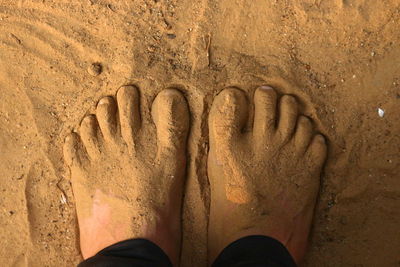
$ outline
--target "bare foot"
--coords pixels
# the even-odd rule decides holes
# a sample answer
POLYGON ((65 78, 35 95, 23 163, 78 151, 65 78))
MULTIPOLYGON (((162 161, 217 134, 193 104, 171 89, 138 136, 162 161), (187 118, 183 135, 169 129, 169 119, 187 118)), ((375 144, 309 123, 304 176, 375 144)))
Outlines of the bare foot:
POLYGON ((176 90, 168 89, 159 93, 152 106, 152 116, 157 129, 157 140, 149 140, 157 144, 157 154, 144 153, 143 146, 139 144, 140 136, 144 134, 141 128, 141 118, 139 108, 139 92, 134 86, 123 86, 117 93, 117 104, 113 97, 102 98, 97 105, 96 114, 85 117, 80 125, 79 134, 73 133, 66 138, 64 149, 65 159, 71 170, 71 177, 79 225, 81 250, 84 258, 91 257, 103 248, 123 240, 134 238, 145 238, 155 243, 163 249, 173 263, 177 262, 180 252, 181 230, 181 205, 186 163, 186 142, 189 125, 189 113, 187 103, 182 94, 176 90))
POLYGON ((209 116, 210 142, 210 151, 208 161, 208 171, 211 187, 211 203, 209 225, 209 254, 211 262, 230 243, 242 237, 250 235, 265 235, 275 238, 285 245, 298 264, 305 254, 307 242, 320 183, 320 173, 326 157, 327 149, 323 135, 314 134, 312 124, 309 118, 298 115, 298 107, 294 97, 287 95, 281 97, 277 106, 277 93, 270 87, 264 86, 256 90, 254 97, 255 111, 253 132, 243 132, 248 119, 248 104, 244 92, 237 89, 225 89, 215 99, 209 116))

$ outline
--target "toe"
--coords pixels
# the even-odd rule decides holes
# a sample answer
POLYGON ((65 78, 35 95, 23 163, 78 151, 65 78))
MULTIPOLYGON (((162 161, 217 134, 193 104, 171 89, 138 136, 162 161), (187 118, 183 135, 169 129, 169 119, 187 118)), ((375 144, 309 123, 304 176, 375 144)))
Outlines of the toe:
POLYGON ((296 149, 299 155, 303 155, 308 147, 310 143, 313 131, 313 129, 312 124, 310 119, 304 116, 300 116, 298 119, 295 133, 294 137, 294 141, 296 149))
POLYGON ((114 99, 111 97, 103 97, 99 102, 97 106, 96 113, 97 118, 101 131, 106 142, 109 141, 115 141, 116 139, 117 127, 117 123, 116 116, 117 108, 114 99))
POLYGON ((281 138, 285 141, 289 140, 293 133, 296 124, 298 113, 298 107, 297 102, 294 97, 289 95, 286 95, 282 97, 280 101, 280 105, 279 109, 280 115, 278 126, 278 132, 281 138))
POLYGON ((248 104, 244 92, 235 88, 224 89, 224 90, 216 96, 212 105, 209 117, 209 121, 210 141, 211 145, 216 144, 226 144, 238 139, 241 135, 244 127, 248 118, 248 104))
POLYGON ((92 159, 97 157, 100 153, 99 143, 98 136, 99 132, 98 123, 96 117, 93 115, 89 115, 84 118, 81 123, 80 129, 80 133, 81 139, 85 147, 87 152, 92 159))
POLYGON ((71 133, 65 138, 65 142, 63 148, 64 159, 68 166, 73 167, 82 167, 84 163, 86 157, 84 149, 81 143, 80 137, 75 133, 71 133))
POLYGON ((253 132, 256 138, 255 140, 261 141, 265 141, 265 139, 270 137, 275 130, 276 104, 277 99, 277 95, 273 88, 266 86, 262 86, 256 90, 254 97, 254 101, 255 107, 253 132))
POLYGON ((157 129, 158 155, 176 153, 180 152, 180 155, 184 155, 189 127, 189 111, 187 102, 182 93, 174 89, 166 89, 159 93, 153 103, 152 110, 152 117, 157 129))
POLYGON ((313 138, 310 145, 307 150, 306 155, 307 153, 307 158, 309 158, 311 166, 316 170, 321 170, 327 156, 327 145, 325 139, 322 135, 318 134, 313 137, 313 138))
POLYGON ((118 90, 117 97, 120 124, 121 126, 121 134, 126 143, 130 146, 133 146, 135 137, 140 127, 141 121, 139 107, 139 92, 137 88, 133 86, 123 86, 118 90))

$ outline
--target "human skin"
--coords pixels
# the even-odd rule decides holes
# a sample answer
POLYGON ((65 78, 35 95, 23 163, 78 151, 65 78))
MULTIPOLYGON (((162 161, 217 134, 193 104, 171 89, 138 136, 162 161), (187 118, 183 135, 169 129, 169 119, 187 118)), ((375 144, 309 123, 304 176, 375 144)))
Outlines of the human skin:
POLYGON ((215 97, 209 116, 210 146, 208 161, 208 174, 211 190, 211 201, 208 233, 209 259, 210 264, 226 246, 237 239, 250 235, 265 235, 276 239, 286 247, 297 263, 300 263, 305 254, 320 183, 320 175, 327 153, 327 146, 322 135, 315 133, 310 119, 299 114, 297 101, 293 96, 285 95, 279 98, 275 90, 267 85, 257 89, 254 95, 254 119, 252 131, 244 131, 249 115, 249 106, 245 92, 235 88, 227 88, 215 97))
POLYGON ((95 114, 86 116, 82 121, 77 133, 72 133, 66 138, 64 148, 64 157, 71 171, 71 179, 75 200, 80 233, 80 244, 82 255, 86 259, 94 255, 103 248, 124 240, 135 238, 146 238, 158 245, 168 256, 175 265, 179 260, 181 237, 181 211, 186 162, 186 142, 189 129, 189 110, 186 100, 178 90, 166 89, 159 93, 152 104, 152 118, 156 128, 156 140, 146 138, 150 130, 142 126, 139 104, 139 90, 133 86, 124 86, 118 90, 116 97, 105 97, 99 101, 95 114), (156 153, 145 153, 150 141, 157 147, 156 153))

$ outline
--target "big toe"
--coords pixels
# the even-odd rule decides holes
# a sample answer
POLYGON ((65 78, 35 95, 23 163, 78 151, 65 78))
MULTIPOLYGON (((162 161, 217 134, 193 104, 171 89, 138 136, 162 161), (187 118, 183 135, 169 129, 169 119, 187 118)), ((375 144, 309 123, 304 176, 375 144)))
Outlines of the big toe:
POLYGON ((187 102, 181 92, 175 89, 166 89, 159 93, 153 103, 152 110, 152 117, 157 129, 158 147, 158 155, 175 153, 180 152, 181 155, 186 147, 186 143, 189 127, 189 110, 187 102))
POLYGON ((245 127, 248 116, 248 105, 246 97, 243 91, 235 88, 228 88, 230 89, 225 89, 216 96, 212 105, 209 117, 210 142, 212 146, 214 145, 230 143, 236 140, 241 136, 243 128, 245 127))

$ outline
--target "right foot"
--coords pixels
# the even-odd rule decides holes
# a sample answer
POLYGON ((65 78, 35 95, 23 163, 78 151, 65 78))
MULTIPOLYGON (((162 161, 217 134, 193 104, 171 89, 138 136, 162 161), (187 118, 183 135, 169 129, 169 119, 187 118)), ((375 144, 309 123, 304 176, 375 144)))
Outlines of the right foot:
POLYGON ((112 97, 105 97, 99 101, 95 115, 89 115, 83 119, 78 133, 73 133, 66 138, 64 149, 65 159, 71 170, 71 179, 75 200, 80 233, 80 242, 82 254, 85 259, 94 255, 103 248, 127 239, 142 238, 150 240, 163 249, 173 263, 177 263, 180 251, 181 229, 181 205, 186 163, 186 142, 189 126, 189 113, 186 101, 182 94, 176 90, 168 89, 161 92, 155 99, 152 109, 153 120, 157 129, 157 140, 145 139, 146 142, 153 142, 157 147, 157 154, 148 149, 153 144, 139 145, 145 136, 141 124, 138 90, 132 86, 124 86, 117 92, 117 101, 112 97))
POLYGON ((304 116, 298 116, 298 106, 294 97, 287 95, 281 97, 278 106, 276 92, 270 87, 264 86, 257 89, 254 96, 255 112, 252 132, 244 132, 248 117, 248 105, 245 93, 237 89, 224 89, 215 99, 209 116, 210 148, 208 163, 208 173, 211 189, 211 201, 209 225, 209 258, 211 263, 225 247, 239 238, 251 235, 265 235, 276 239, 285 245, 298 264, 304 256, 320 183, 320 173, 326 158, 327 148, 324 137, 319 134, 314 134, 310 119, 304 116))

